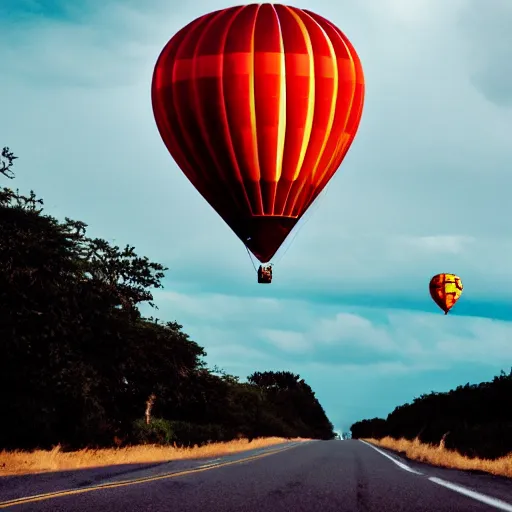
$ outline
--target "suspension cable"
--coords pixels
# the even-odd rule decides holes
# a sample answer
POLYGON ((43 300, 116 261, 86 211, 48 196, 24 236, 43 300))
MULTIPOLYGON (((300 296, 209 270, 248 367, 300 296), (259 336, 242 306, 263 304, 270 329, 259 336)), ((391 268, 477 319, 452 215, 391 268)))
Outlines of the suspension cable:
POLYGON ((250 252, 247 246, 244 243, 244 247, 245 247, 248 254, 251 262, 253 266, 255 272, 257 273, 258 271, 252 257, 250 252))

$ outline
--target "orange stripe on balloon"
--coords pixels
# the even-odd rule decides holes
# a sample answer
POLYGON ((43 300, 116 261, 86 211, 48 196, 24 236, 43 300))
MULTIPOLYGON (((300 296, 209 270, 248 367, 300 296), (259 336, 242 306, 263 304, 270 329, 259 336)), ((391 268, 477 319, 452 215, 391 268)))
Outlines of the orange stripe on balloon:
MULTIPOLYGON (((258 64, 258 68, 263 70, 265 74, 280 74, 281 60, 284 54, 277 52, 257 52, 253 54, 249 52, 242 53, 230 53, 222 55, 201 55, 193 59, 179 59, 175 61, 173 74, 169 73, 162 74, 157 87, 162 88, 177 82, 187 80, 209 78, 218 78, 222 76, 245 75, 250 74, 254 59, 258 64), (194 66, 196 66, 196 72, 194 76, 194 66), (223 60, 223 66, 218 65, 223 60)), ((309 58, 308 54, 290 54, 286 54, 287 64, 286 69, 287 75, 309 77, 310 73, 309 58)), ((334 78, 332 62, 329 56, 314 57, 319 60, 317 76, 324 78, 334 78)), ((342 77, 347 72, 354 66, 348 58, 338 58, 337 63, 339 72, 342 77)))

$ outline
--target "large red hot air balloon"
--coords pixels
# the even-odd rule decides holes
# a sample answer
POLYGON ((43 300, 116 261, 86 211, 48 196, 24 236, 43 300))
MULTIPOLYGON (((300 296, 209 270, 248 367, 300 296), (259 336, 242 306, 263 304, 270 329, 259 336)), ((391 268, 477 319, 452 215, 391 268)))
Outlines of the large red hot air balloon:
POLYGON ((185 175, 261 263, 269 262, 294 226, 330 180, 343 160, 355 136, 361 117, 364 98, 364 78, 360 61, 352 45, 343 33, 329 21, 310 11, 278 4, 252 4, 215 11, 193 21, 178 32, 165 46, 156 63, 152 85, 152 102, 155 119, 165 145, 185 175))

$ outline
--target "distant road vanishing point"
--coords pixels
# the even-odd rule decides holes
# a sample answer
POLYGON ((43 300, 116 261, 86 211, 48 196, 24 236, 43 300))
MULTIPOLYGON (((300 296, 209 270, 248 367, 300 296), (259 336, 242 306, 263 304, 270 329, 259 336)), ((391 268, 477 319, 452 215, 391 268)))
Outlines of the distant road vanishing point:
POLYGON ((284 444, 211 460, 179 461, 147 466, 101 468, 52 474, 30 475, 0 478, 0 509, 21 511, 75 512, 144 512, 368 512, 468 512, 500 510, 512 512, 512 481, 506 478, 439 468, 405 460, 390 452, 355 440, 334 440, 284 444))

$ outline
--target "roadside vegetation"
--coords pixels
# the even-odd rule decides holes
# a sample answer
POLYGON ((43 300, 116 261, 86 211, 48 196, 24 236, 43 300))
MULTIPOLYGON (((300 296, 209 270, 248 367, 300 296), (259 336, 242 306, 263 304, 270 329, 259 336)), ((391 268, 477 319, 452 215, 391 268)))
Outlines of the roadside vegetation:
MULTIPOLYGON (((286 371, 256 371, 244 381, 219 369, 206 367, 204 349, 187 335, 178 322, 143 317, 138 309, 141 304, 153 302, 152 290, 161 288, 166 267, 139 255, 131 245, 121 248, 101 239, 88 237, 86 224, 68 218, 60 221, 44 212, 42 200, 31 191, 27 196, 5 185, 0 191, 0 391, 0 468, 17 456, 12 450, 54 450, 48 457, 64 461, 64 453, 89 448, 93 449, 145 445, 138 449, 126 448, 124 452, 97 452, 99 457, 125 457, 118 454, 135 453, 133 461, 146 457, 155 461, 154 445, 167 446, 161 457, 166 459, 172 454, 192 453, 180 449, 244 438, 248 440, 212 448, 211 444, 203 449, 221 452, 235 446, 249 448, 273 441, 256 441, 257 438, 297 438, 334 439, 333 427, 311 388, 300 376, 286 371)), ((12 184, 16 156, 5 147, 0 156, 0 178, 12 184)), ((47 456, 35 451, 35 458, 47 456)))
POLYGON ((222 443, 210 443, 200 446, 185 448, 180 448, 176 446, 150 445, 138 445, 119 448, 109 448, 95 449, 85 448, 77 451, 63 452, 59 445, 50 450, 36 450, 28 452, 18 450, 0 452, 0 476, 49 472, 101 467, 129 464, 141 464, 165 462, 189 459, 207 459, 290 442, 301 442, 305 439, 289 439, 273 437, 255 439, 250 442, 246 439, 238 439, 222 443))
POLYGON ((443 440, 438 446, 421 443, 416 437, 413 441, 402 438, 397 440, 390 437, 385 437, 381 439, 375 439, 369 438, 364 440, 375 445, 392 450, 409 459, 427 463, 442 467, 466 470, 481 471, 496 475, 509 477, 512 478, 512 453, 505 456, 494 459, 484 459, 476 457, 467 457, 454 450, 448 450, 444 445, 443 440))
POLYGON ((503 371, 491 381, 473 385, 467 384, 445 393, 432 393, 422 395, 411 403, 399 406, 385 418, 366 419, 355 423, 350 427, 353 439, 365 439, 381 446, 402 452, 409 458, 443 466, 462 469, 472 469, 512 477, 512 407, 510 407, 512 394, 512 369, 508 375, 503 371))

